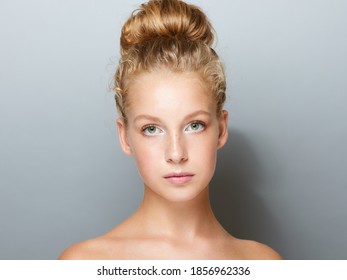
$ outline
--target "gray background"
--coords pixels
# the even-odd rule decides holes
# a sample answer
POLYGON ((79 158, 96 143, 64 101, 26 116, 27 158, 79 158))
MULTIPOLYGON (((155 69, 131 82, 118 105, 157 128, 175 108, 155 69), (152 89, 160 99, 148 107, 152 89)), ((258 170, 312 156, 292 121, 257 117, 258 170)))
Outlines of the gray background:
MULTIPOLYGON (((225 61, 228 79, 228 101, 226 107, 230 113, 229 143, 220 151, 216 174, 211 184, 212 203, 219 221, 235 236, 257 240, 272 246, 288 259, 347 259, 347 225, 346 214, 347 182, 346 176, 347 158, 346 92, 347 44, 347 1, 329 0, 317 1, 311 0, 223 1, 191 0, 206 11, 217 31, 219 39, 217 50, 225 61)), ((142 185, 132 160, 124 155, 119 147, 114 121, 116 117, 113 96, 109 88, 118 57, 118 41, 121 25, 135 7, 143 1, 89 0, 0 0, 0 259, 54 259, 69 245, 104 233, 131 214, 137 208, 142 196, 142 185)))

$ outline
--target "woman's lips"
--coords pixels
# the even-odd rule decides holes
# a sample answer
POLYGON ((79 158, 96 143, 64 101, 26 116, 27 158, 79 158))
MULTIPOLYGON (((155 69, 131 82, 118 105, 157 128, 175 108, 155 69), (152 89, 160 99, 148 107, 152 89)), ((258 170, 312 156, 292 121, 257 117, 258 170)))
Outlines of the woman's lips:
POLYGON ((171 174, 165 175, 164 177, 169 183, 174 184, 183 184, 187 183, 191 180, 194 175, 195 174, 187 173, 173 173, 171 174))

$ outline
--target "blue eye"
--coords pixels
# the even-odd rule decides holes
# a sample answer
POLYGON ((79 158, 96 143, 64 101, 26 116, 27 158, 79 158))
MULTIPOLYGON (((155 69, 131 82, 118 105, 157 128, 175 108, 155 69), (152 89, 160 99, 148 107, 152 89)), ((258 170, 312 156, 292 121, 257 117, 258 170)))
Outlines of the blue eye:
POLYGON ((189 124, 187 128, 187 131, 193 132, 197 132, 202 130, 204 129, 206 125, 204 123, 200 122, 193 122, 189 124))
POLYGON ((159 134, 162 131, 159 128, 153 125, 150 125, 146 127, 142 130, 145 135, 150 136, 159 134))

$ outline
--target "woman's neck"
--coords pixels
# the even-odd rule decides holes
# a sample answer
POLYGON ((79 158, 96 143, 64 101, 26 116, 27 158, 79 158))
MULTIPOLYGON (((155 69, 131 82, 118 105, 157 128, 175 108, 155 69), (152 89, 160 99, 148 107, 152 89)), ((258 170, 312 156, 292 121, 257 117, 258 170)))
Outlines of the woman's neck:
POLYGON ((226 234, 225 230, 221 226, 216 219, 211 208, 208 188, 206 188, 196 197, 190 201, 178 202, 169 201, 154 192, 150 188, 145 187, 143 202, 135 215, 141 225, 141 227, 149 236, 158 236, 189 241, 199 237, 204 238, 208 238, 226 234))

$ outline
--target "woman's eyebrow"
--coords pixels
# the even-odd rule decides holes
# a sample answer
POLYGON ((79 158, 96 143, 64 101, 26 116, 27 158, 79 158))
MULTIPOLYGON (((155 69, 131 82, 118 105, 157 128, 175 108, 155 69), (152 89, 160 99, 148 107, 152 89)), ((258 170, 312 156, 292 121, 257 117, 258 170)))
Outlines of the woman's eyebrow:
POLYGON ((146 114, 141 114, 143 115, 139 115, 135 117, 134 122, 136 122, 143 119, 146 120, 150 120, 155 122, 159 122, 161 121, 160 118, 146 114))
MULTIPOLYGON (((135 117, 134 122, 136 122, 142 119, 147 120, 153 121, 156 122, 161 122, 161 119, 159 117, 153 116, 146 114, 142 114, 135 117)), ((203 110, 199 110, 185 116, 184 120, 200 115, 203 115, 210 116, 210 113, 207 111, 203 110)))
POLYGON ((206 115, 204 116, 210 117, 211 115, 211 113, 207 111, 203 110, 200 110, 196 111, 187 115, 184 119, 186 120, 187 119, 201 115, 206 115))

